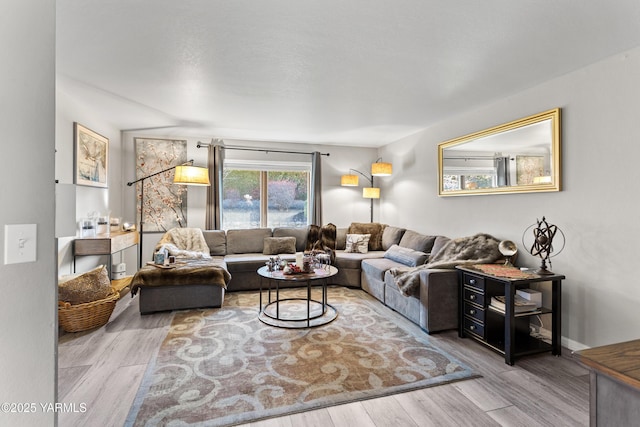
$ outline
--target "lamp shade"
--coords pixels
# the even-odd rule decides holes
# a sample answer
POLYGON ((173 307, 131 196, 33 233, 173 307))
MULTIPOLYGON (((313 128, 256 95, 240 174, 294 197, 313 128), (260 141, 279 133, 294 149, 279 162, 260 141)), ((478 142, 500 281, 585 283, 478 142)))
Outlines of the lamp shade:
POLYGON ((376 162, 372 164, 371 168, 371 172, 373 176, 390 176, 392 173, 392 164, 390 163, 380 162, 376 162))
POLYGON ((175 167, 174 184, 191 185, 209 186, 210 185, 208 169, 207 168, 191 166, 187 165, 181 165, 175 167))
POLYGON ((341 175, 341 185, 344 186, 358 186, 359 180, 357 175, 349 174, 345 175, 341 175))
POLYGON ((367 187, 363 188, 363 198, 375 199, 379 199, 380 197, 380 188, 372 187, 367 187))

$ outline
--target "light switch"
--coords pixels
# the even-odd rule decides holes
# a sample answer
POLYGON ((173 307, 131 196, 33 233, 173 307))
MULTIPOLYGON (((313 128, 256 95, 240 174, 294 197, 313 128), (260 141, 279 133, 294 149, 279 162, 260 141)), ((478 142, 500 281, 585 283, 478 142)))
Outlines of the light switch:
POLYGON ((10 225, 5 225, 4 230, 5 241, 4 242, 4 264, 26 263, 36 261, 37 247, 37 224, 14 224, 10 225))

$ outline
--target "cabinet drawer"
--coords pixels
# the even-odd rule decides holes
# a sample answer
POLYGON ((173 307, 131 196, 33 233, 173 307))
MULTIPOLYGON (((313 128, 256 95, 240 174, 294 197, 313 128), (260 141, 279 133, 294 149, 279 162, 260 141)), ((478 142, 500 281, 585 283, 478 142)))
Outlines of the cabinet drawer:
POLYGON ((74 242, 74 255, 107 255, 111 253, 111 240, 102 238, 88 238, 84 239, 76 239, 74 242))
POLYGON ((464 301, 467 301, 472 302, 479 305, 483 307, 485 306, 484 298, 484 294, 474 289, 466 287, 464 287, 463 294, 464 301))
POLYGON ((467 302, 465 302, 464 305, 464 314, 467 316, 473 317, 474 318, 480 322, 484 323, 485 319, 485 310, 467 302))
POLYGON ((468 274, 464 274, 463 277, 463 281, 464 285, 465 285, 477 288, 481 290, 485 289, 484 284, 485 286, 484 278, 482 277, 472 275, 468 274))
POLYGON ((472 319, 465 316, 463 326, 464 330, 478 336, 483 339, 485 338, 485 334, 484 325, 472 319))

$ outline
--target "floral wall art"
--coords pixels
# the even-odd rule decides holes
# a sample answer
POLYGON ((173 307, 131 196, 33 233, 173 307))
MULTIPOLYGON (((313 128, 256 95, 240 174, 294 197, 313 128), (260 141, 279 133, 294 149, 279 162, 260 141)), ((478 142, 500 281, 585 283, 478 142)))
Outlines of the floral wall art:
MULTIPOLYGON (((137 211, 139 216, 142 210, 142 220, 141 231, 148 232, 164 232, 172 228, 187 226, 187 186, 173 184, 174 168, 137 183, 137 211), (140 186, 144 183, 144 200, 142 200, 140 186)), ((182 164, 187 161, 187 140, 177 140, 138 138, 134 138, 136 154, 136 179, 147 177, 156 173, 182 164)))

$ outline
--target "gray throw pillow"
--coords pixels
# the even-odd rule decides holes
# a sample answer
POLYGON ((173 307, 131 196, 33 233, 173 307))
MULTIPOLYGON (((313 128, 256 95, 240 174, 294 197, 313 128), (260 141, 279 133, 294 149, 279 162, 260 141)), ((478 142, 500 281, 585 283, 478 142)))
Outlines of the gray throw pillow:
POLYGON ((393 244, 398 245, 402 237, 405 232, 405 229, 392 226, 386 226, 383 231, 382 236, 382 250, 388 250, 393 244))
POLYGON ((427 253, 406 248, 397 245, 393 245, 384 253, 384 258, 390 259, 397 262, 410 267, 415 267, 426 263, 429 257, 427 253))
POLYGON ((263 254, 266 255, 291 254, 296 253, 296 237, 265 237, 264 240, 263 254))
POLYGON ((399 247, 400 246, 427 253, 430 253, 435 241, 436 236, 429 236, 421 234, 411 230, 407 230, 402 237, 399 243, 399 247))
POLYGON ((451 239, 445 236, 437 236, 435 240, 434 244, 431 250, 431 255, 435 256, 451 239))
POLYGON ((305 248, 309 226, 296 228, 292 227, 278 227, 273 229, 273 237, 294 237, 296 240, 296 251, 301 252, 305 251, 305 248))

